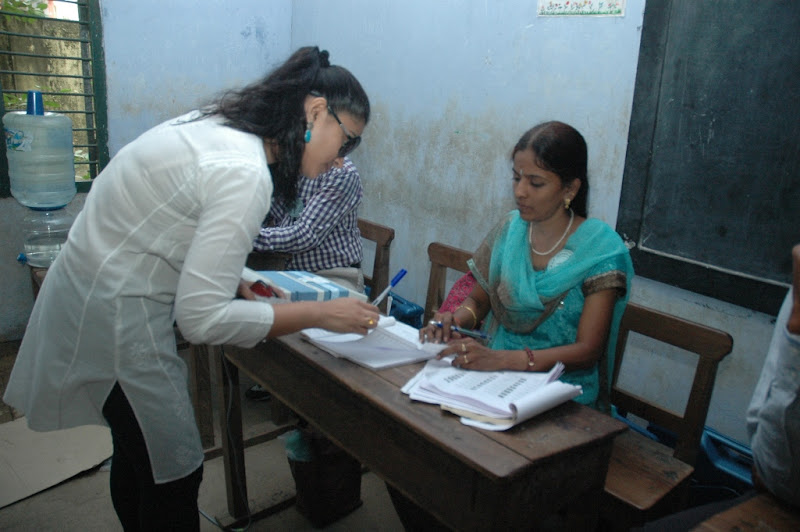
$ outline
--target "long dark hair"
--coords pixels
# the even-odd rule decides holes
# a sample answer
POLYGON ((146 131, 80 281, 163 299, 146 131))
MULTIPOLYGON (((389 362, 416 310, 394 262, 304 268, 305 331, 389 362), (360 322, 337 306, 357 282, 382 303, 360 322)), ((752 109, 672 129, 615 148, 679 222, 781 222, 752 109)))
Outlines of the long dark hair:
POLYGON ((581 185, 578 192, 571 204, 572 209, 580 216, 587 217, 587 202, 589 187, 587 176, 587 147, 584 138, 576 129, 569 125, 558 121, 549 121, 535 126, 523 134, 514 148, 511 155, 512 161, 517 152, 529 149, 533 151, 537 164, 542 168, 558 175, 563 185, 566 185, 579 178, 581 185))
POLYGON ((329 53, 315 46, 300 48, 291 55, 287 61, 258 81, 238 90, 227 91, 205 109, 204 116, 218 115, 224 118, 224 123, 232 128, 257 135, 274 143, 276 147, 277 163, 271 166, 275 198, 291 206, 295 202, 303 152, 305 147, 304 134, 307 124, 304 107, 305 97, 313 91, 323 96, 335 112, 348 112, 355 118, 368 122, 370 113, 369 99, 358 81, 346 68, 329 64, 329 53))

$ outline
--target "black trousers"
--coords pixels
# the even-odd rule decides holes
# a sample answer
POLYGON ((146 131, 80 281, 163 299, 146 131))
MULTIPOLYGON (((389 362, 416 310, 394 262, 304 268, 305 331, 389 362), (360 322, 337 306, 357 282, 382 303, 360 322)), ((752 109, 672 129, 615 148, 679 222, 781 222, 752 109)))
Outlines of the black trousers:
POLYGON ((197 499, 202 478, 203 465, 184 478, 161 484, 154 483, 152 470, 143 435, 130 405, 118 382, 112 390, 104 405, 102 412, 111 429, 113 448, 110 478, 110 491, 115 510, 126 532, 141 531, 199 531, 200 527, 197 499))

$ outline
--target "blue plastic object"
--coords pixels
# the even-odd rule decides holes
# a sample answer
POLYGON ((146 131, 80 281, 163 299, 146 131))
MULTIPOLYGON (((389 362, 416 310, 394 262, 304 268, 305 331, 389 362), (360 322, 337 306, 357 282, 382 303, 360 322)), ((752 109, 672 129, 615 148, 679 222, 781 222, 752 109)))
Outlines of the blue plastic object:
MULTIPOLYGON (((393 292, 388 293, 392 298, 392 305, 390 315, 396 319, 413 327, 419 329, 422 327, 424 309, 420 306, 401 297, 393 292)), ((365 287, 365 292, 368 297, 370 296, 370 287, 365 287)))
POLYGON ((422 327, 424 309, 420 306, 401 297, 391 292, 392 301, 392 306, 389 314, 398 320, 418 329, 422 327))
POLYGON ((751 469, 753 464, 752 452, 749 448, 724 436, 710 428, 706 428, 701 438, 701 447, 712 466, 721 473, 748 485, 752 485, 751 469))

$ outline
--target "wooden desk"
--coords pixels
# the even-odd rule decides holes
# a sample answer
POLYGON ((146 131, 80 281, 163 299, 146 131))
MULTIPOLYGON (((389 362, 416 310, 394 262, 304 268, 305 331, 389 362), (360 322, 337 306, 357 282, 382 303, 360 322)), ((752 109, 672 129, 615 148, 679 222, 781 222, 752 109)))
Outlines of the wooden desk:
MULTIPOLYGON (((238 367, 367 467, 451 527, 458 530, 549 529, 591 530, 595 526, 614 436, 626 430, 624 424, 572 401, 506 432, 490 432, 464 426, 456 417, 441 411, 437 406, 413 402, 398 389, 423 366, 419 364, 379 371, 371 371, 318 350, 294 334, 248 349, 225 346, 229 385, 238 386, 238 367)), ((234 519, 245 514, 246 487, 236 486, 231 471, 244 472, 239 394, 231 394, 232 423, 230 440, 224 437, 224 452, 229 510, 234 519)), ((226 402, 229 394, 221 394, 226 402)))

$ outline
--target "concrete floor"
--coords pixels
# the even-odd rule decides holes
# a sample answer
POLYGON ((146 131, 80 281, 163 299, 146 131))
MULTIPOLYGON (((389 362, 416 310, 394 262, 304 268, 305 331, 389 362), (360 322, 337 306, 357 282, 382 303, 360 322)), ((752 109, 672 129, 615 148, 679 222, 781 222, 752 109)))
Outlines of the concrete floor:
MULTIPOLYGON (((102 466, 78 475, 58 485, 0 509, 0 529, 7 531, 48 530, 98 530, 109 531, 122 530, 112 506, 108 488, 109 472, 102 466)), ((256 512, 291 497, 296 491, 288 464, 283 440, 281 438, 250 447, 245 451, 248 497, 251 512, 256 512)), ((373 473, 368 472, 362 475, 361 496, 363 505, 347 516, 323 529, 331 531, 373 531, 402 532, 403 528, 392 505, 383 482, 373 473)), ((211 519, 226 524, 232 522, 228 513, 223 469, 221 458, 206 460, 199 498, 200 509, 208 518, 201 516, 201 531, 206 532, 220 529, 211 519)), ((277 513, 250 523, 248 530, 257 531, 275 530, 308 531, 317 529, 291 505, 277 513)), ((245 438, 274 428, 269 418, 268 402, 257 402, 242 398, 245 438)), ((18 343, 8 342, 0 344, 0 397, 5 387, 18 343)), ((0 401, 0 422, 10 421, 20 414, 0 401)), ((240 389, 241 394, 252 384, 243 374, 240 389)))

